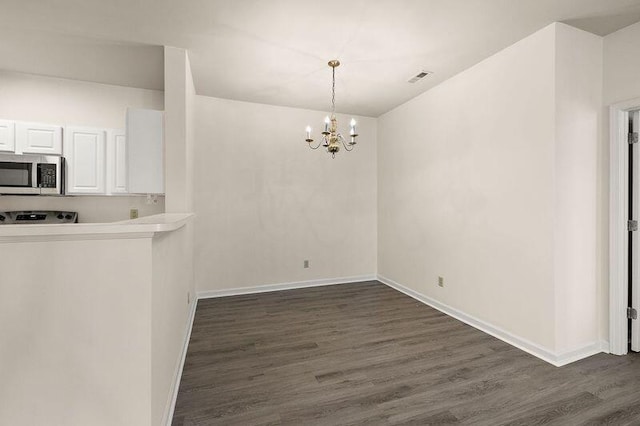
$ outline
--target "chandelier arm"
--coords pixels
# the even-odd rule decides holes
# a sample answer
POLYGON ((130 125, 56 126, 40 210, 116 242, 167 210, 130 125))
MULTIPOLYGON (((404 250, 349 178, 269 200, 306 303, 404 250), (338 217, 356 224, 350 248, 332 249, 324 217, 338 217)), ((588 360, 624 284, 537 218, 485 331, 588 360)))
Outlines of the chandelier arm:
POLYGON ((317 146, 313 147, 310 142, 308 145, 310 149, 315 150, 319 148, 322 144, 323 140, 322 139, 318 142, 317 146))
POLYGON ((339 139, 341 142, 344 148, 347 152, 350 152, 355 148, 352 144, 351 148, 349 148, 344 137, 340 134, 339 135, 339 139))

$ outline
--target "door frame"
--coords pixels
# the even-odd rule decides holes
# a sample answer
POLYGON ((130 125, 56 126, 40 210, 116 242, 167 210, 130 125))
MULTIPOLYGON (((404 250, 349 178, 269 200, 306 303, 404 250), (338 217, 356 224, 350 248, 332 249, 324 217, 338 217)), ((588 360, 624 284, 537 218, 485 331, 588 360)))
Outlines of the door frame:
POLYGON ((628 232, 627 228, 628 196, 628 139, 627 141, 629 111, 640 109, 640 97, 610 106, 609 134, 610 144, 610 204, 609 227, 609 352, 618 355, 624 355, 628 353, 628 323, 626 313, 628 302, 628 232))

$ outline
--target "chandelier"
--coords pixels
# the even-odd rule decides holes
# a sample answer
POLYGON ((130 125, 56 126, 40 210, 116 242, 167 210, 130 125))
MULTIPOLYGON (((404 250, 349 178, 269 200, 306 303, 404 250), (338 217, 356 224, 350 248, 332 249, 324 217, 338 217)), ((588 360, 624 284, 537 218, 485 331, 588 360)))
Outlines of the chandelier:
POLYGON ((311 135, 311 126, 306 126, 306 141, 311 149, 317 149, 321 146, 325 147, 328 152, 335 158, 335 154, 340 151, 341 144, 346 151, 352 151, 356 144, 356 138, 358 135, 356 132, 356 123, 355 119, 351 119, 350 126, 350 140, 347 142, 341 133, 337 133, 337 119, 335 115, 335 70, 341 63, 337 60, 332 60, 328 62, 328 66, 332 68, 332 88, 331 111, 331 116, 325 117, 324 124, 324 130, 321 139, 317 145, 313 146, 314 140, 311 135))

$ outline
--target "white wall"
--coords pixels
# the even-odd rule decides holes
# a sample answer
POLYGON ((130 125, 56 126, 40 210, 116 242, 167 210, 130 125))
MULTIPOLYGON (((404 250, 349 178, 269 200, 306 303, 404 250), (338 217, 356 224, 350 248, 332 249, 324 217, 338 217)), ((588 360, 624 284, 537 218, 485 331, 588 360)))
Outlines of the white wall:
POLYGON ((556 296, 556 351, 560 353, 588 345, 599 339, 599 307, 598 300, 601 287, 607 283, 598 280, 597 271, 603 266, 598 264, 597 225, 597 191, 598 151, 600 147, 603 59, 602 37, 562 24, 556 24, 555 85, 555 101, 556 127, 555 134, 554 209, 555 227, 554 276, 556 296))
POLYGON ((598 38, 559 23, 546 27, 409 102, 380 117, 378 127, 378 194, 379 274, 510 334, 553 355, 597 341, 595 326, 597 320, 595 270, 595 177, 601 62, 598 38), (584 324, 576 324, 572 315, 582 313, 584 324), (437 287, 437 276, 444 276, 445 288, 437 287), (588 65, 597 68, 584 73, 576 68, 588 65), (570 151, 578 146, 585 152, 572 156, 570 151), (576 235, 576 228, 582 225, 589 226, 576 235), (569 47, 585 51, 571 53, 569 47))
MULTIPOLYGON (((255 104, 198 96, 196 100, 195 123, 195 211, 196 215, 195 268, 198 292, 320 279, 371 275, 376 273, 376 119, 359 117, 359 143, 353 152, 340 152, 334 160, 323 150, 312 151, 306 146, 304 130, 308 124, 315 128, 315 136, 327 112, 322 112, 255 104), (310 260, 310 269, 303 269, 304 259, 310 260)), ((348 116, 338 115, 340 130, 348 131, 348 116)))
POLYGON ((195 100, 195 92, 189 59, 186 50, 172 47, 165 47, 165 78, 172 83, 165 91, 166 99, 165 124, 166 176, 165 183, 167 198, 166 207, 168 212, 193 212, 193 157, 194 143, 193 112, 195 100))
POLYGON ((640 22, 632 25, 604 37, 604 86, 603 99, 606 106, 616 103, 640 97, 640 78, 638 78, 638 70, 640 70, 640 22))
POLYGON ((378 196, 379 274, 432 298, 545 347, 554 348, 553 228, 554 54, 555 30, 549 26, 491 57, 381 117, 378 124, 379 150, 378 196), (437 287, 437 276, 444 276, 444 288, 437 287))
POLYGON ((188 331, 188 319, 195 302, 193 282, 184 271, 192 271, 192 222, 178 229, 164 233, 121 233, 93 235, 16 238, 5 237, 0 242, 0 256, 3 260, 0 284, 0 397, 4 401, 0 413, 0 424, 95 425, 160 425, 166 423, 178 377, 182 352, 188 331))
MULTIPOLYGON (((126 108, 134 107, 164 110, 164 94, 160 91, 148 90, 8 72, 0 70, 0 118, 25 121, 32 121, 56 124, 124 129, 126 108)), ((109 197, 70 197, 58 198, 54 197, 0 196, 0 211, 26 208, 41 209, 60 209, 78 211, 82 221, 106 222, 112 220, 123 220, 129 218, 129 207, 140 208, 140 214, 156 214, 164 211, 164 201, 161 197, 159 203, 146 206, 144 197, 136 196, 107 198, 109 197)))
POLYGON ((0 242, 0 256, 2 263, 0 278, 0 400, 0 425, 150 425, 151 401, 151 270, 152 265, 151 239, 114 239, 75 241, 37 241, 8 243, 0 242))
POLYGON ((151 425, 162 425, 167 424, 171 404, 177 382, 182 352, 188 331, 190 310, 196 301, 193 283, 193 241, 192 222, 173 232, 157 235, 153 238, 152 251, 152 260, 153 268, 151 364, 152 377, 151 398, 151 425))
POLYGON ((196 92, 193 79, 190 62, 187 54, 185 60, 186 75, 185 90, 185 95, 186 99, 185 106, 185 119, 186 123, 185 134, 184 158, 185 166, 185 185, 184 210, 190 212, 194 212, 194 181, 195 171, 194 167, 195 149, 195 119, 196 97, 196 92))
MULTIPOLYGON (((170 411, 172 399, 179 377, 175 375, 179 369, 183 345, 188 332, 189 314, 196 299, 194 264, 194 224, 190 221, 186 226, 175 232, 153 238, 153 321, 152 366, 153 375, 152 390, 153 424, 166 424, 170 411)), ((192 111, 195 100, 195 93, 188 56, 184 49, 165 47, 165 54, 165 163, 165 185, 167 212, 193 212, 192 195, 194 190, 190 176, 194 174, 192 160, 193 140, 192 111)))
POLYGON ((97 127, 124 129, 127 106, 164 110, 164 95, 162 91, 141 89, 26 74, 21 74, 0 70, 0 117, 7 119, 97 127))

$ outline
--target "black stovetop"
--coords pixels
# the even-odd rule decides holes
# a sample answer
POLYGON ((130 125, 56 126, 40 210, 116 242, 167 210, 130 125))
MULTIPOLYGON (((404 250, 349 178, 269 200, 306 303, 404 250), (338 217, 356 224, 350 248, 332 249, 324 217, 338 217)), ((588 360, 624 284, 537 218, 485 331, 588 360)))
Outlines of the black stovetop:
POLYGON ((30 211, 18 211, 0 212, 0 225, 19 224, 50 224, 73 223, 78 223, 78 212, 61 211, 39 210, 32 210, 30 211))

